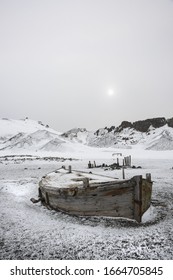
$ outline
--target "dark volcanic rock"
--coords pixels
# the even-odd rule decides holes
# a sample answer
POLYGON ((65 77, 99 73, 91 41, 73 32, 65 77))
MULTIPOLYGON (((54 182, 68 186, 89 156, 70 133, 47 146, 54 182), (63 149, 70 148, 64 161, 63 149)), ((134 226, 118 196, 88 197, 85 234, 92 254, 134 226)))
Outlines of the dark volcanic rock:
POLYGON ((111 126, 110 128, 106 127, 104 128, 108 130, 108 133, 114 130, 115 130, 115 126, 111 126))
POLYGON ((128 128, 133 128, 133 124, 132 123, 127 121, 123 121, 119 127, 117 128, 117 132, 121 132, 123 129, 128 128))
POLYGON ((171 119, 167 119, 167 123, 169 127, 173 127, 173 118, 169 118, 171 119))
POLYGON ((150 126, 154 126, 152 127, 157 128, 164 126, 167 122, 165 118, 163 117, 159 118, 148 119, 141 121, 137 121, 133 123, 133 125, 134 129, 135 129, 142 132, 147 132, 150 126))
POLYGON ((173 118, 171 118, 167 120, 163 117, 158 117, 160 118, 155 118, 143 120, 140 120, 132 123, 128 121, 123 121, 120 126, 116 128, 116 132, 121 132, 123 129, 128 128, 133 128, 138 131, 143 132, 147 132, 150 126, 154 126, 152 127, 157 128, 164 126, 166 124, 168 124, 168 126, 173 127, 173 118))

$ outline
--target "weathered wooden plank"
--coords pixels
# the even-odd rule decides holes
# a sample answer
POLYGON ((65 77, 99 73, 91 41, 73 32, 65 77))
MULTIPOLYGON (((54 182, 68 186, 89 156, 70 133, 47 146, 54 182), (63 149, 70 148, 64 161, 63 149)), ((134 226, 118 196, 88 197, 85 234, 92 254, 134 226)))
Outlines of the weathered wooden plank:
POLYGON ((140 223, 142 215, 148 208, 151 200, 151 192, 152 182, 148 179, 142 179, 142 176, 136 176, 129 180, 123 180, 119 181, 114 180, 108 181, 91 180, 90 177, 84 177, 80 174, 75 174, 78 176, 73 178, 73 174, 68 174, 71 179, 70 183, 65 187, 59 187, 56 185, 49 184, 50 176, 43 178, 39 184, 39 191, 41 199, 55 210, 60 210, 75 215, 101 216, 124 217, 134 219, 140 223))
POLYGON ((133 218, 133 195, 132 188, 127 188, 129 189, 124 189, 123 202, 122 199, 122 193, 120 190, 116 190, 115 189, 116 193, 112 193, 112 197, 109 192, 109 194, 104 196, 102 192, 102 196, 94 196, 90 194, 86 196, 80 195, 79 197, 79 195, 72 197, 67 196, 66 198, 58 196, 56 196, 53 194, 49 194, 49 204, 52 208, 57 209, 61 209, 64 211, 70 212, 77 215, 80 211, 81 213, 80 215, 85 212, 86 215, 105 215, 114 216, 133 218), (81 209, 83 210, 78 210, 81 209))
POLYGON ((134 188, 134 217, 136 221, 141 222, 142 214, 142 176, 135 176, 136 184, 134 188))
POLYGON ((142 182, 142 210, 141 208, 142 214, 149 208, 151 203, 152 187, 152 182, 150 181, 149 183, 147 178, 147 181, 143 179, 142 182))

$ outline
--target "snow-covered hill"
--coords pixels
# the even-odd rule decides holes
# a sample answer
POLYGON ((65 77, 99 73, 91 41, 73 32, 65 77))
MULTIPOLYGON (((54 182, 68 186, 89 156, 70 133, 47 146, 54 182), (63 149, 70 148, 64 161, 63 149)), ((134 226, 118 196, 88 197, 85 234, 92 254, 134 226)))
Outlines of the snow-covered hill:
POLYGON ((60 144, 65 142, 59 135, 61 134, 60 133, 50 128, 49 127, 48 125, 44 125, 41 121, 35 121, 27 118, 23 120, 21 120, 1 119, 0 122, 0 151, 9 150, 16 152, 23 150, 30 151, 35 151, 39 150, 44 149, 44 147, 53 141, 57 144, 59 143, 60 144))
POLYGON ((134 146, 144 148, 142 149, 163 150, 173 150, 173 128, 171 128, 166 125, 162 126, 164 127, 158 128, 154 128, 156 129, 151 128, 146 132, 142 132, 138 131, 133 128, 124 128, 121 132, 113 131, 109 132, 105 129, 101 134, 92 136, 88 140, 88 145, 100 147, 110 147, 125 148, 130 149, 128 148, 133 148, 134 146))
POLYGON ((83 143, 83 144, 95 147, 111 147, 127 149, 135 147, 140 147, 144 149, 161 150, 173 150, 173 118, 167 120, 164 118, 155 118, 153 119, 148 119, 143 121, 139 121, 132 123, 124 121, 121 125, 117 127, 113 126, 109 127, 101 128, 94 132, 90 132, 85 129, 74 129, 62 134, 61 136, 72 141, 83 143))
POLYGON ((91 134, 93 133, 88 131, 84 128, 74 128, 60 135, 64 138, 71 140, 73 142, 77 142, 85 144, 88 144, 87 140, 90 134, 91 134))
POLYGON ((55 154, 56 152, 60 155, 65 153, 69 155, 69 154, 78 155, 86 153, 92 148, 89 147, 80 142, 84 142, 85 135, 82 134, 86 132, 86 130, 81 130, 81 136, 78 135, 78 139, 76 142, 72 136, 71 138, 60 135, 63 134, 52 129, 48 125, 44 125, 41 121, 36 121, 25 118, 27 119, 20 120, 4 119, 0 119, 0 153, 4 155, 8 153, 21 154, 28 154, 28 153, 32 154, 36 152, 40 154, 44 153, 51 153, 55 154))
POLYGON ((41 121, 30 120, 27 118, 23 120, 0 119, 0 151, 9 151, 17 153, 24 152, 34 152, 38 151, 47 152, 73 152, 88 151, 89 147, 108 148, 108 147, 125 149, 138 148, 150 150, 173 150, 173 118, 167 120, 163 118, 148 119, 143 121, 138 121, 133 123, 127 122, 122 122, 120 126, 117 127, 113 126, 99 129, 94 132, 88 131, 84 128, 75 128, 63 133, 58 132, 52 129, 47 125, 44 125, 41 121))

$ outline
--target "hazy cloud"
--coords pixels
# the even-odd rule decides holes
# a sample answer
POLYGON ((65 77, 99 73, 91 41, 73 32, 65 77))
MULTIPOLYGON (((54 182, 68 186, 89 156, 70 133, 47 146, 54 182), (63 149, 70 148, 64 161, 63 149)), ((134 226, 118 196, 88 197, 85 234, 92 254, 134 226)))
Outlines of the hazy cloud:
POLYGON ((1 36, 0 53, 0 93, 1 101, 0 105, 1 117, 20 118, 28 117, 46 122, 58 130, 64 131, 73 127, 84 127, 91 129, 112 125, 117 125, 123 120, 133 121, 144 118, 161 116, 172 117, 173 89, 172 75, 173 55, 173 6, 170 0, 82 0, 43 0, 17 1, 7 0, 0 0, 0 32, 1 36), (114 90, 114 95, 107 94, 110 89, 114 90))

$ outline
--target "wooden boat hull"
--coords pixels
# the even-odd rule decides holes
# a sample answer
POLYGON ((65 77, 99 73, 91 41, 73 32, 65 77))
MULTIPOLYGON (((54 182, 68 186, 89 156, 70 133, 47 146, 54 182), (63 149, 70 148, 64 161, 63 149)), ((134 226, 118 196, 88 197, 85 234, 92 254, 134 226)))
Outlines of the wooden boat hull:
POLYGON ((150 207, 152 188, 152 184, 151 180, 143 179, 142 176, 136 176, 128 180, 119 181, 115 180, 98 182, 85 182, 85 177, 80 178, 84 185, 78 184, 73 184, 61 187, 55 187, 49 184, 49 177, 44 176, 39 184, 39 195, 43 203, 53 209, 73 215, 84 216, 97 216, 118 217, 122 217, 136 220, 137 222, 141 222, 142 214, 150 207))

